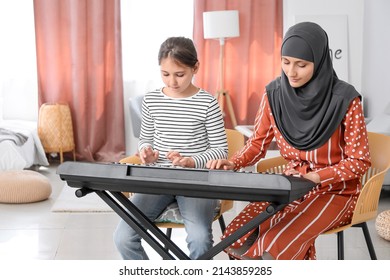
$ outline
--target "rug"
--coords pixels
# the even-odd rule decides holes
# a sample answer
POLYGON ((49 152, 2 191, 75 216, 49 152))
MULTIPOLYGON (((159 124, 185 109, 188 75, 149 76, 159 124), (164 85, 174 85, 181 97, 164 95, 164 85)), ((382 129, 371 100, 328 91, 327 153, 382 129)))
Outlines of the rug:
POLYGON ((65 184, 60 194, 53 205, 51 209, 52 212, 61 212, 65 213, 70 212, 68 213, 75 212, 112 212, 113 210, 95 193, 91 193, 85 196, 80 198, 75 195, 76 188, 72 188, 65 184))

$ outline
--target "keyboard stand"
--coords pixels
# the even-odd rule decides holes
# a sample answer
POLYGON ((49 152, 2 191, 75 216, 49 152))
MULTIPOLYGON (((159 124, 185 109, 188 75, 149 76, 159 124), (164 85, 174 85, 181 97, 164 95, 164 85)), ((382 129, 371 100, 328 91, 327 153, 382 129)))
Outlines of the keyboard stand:
MULTIPOLYGON (((81 197, 91 192, 94 192, 108 205, 131 227, 165 260, 175 260, 173 259, 189 260, 190 258, 170 239, 147 217, 121 192, 111 191, 92 190, 84 187, 76 191, 76 196, 81 197)), ((260 224, 285 206, 285 204, 270 204, 267 209, 238 230, 215 245, 202 255, 199 259, 211 259, 247 233, 258 226, 260 224)))
POLYGON ((218 170, 183 169, 149 166, 94 163, 66 162, 59 166, 57 172, 62 180, 67 181, 68 186, 76 188, 76 197, 82 197, 93 191, 109 206, 131 227, 164 259, 178 259, 189 260, 188 256, 147 217, 121 192, 127 192, 151 194, 165 194, 214 199, 227 199, 241 201, 266 201, 271 202, 267 209, 241 228, 219 242, 202 255, 198 259, 211 259, 226 249, 237 240, 252 230, 292 201, 301 197, 314 187, 314 183, 306 179, 277 174, 259 174, 218 170))

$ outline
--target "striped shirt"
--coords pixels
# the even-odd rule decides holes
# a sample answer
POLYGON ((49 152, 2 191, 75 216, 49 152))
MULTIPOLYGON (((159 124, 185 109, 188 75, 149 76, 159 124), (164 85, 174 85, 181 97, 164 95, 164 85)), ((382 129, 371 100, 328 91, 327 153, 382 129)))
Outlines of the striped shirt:
POLYGON ((227 158, 228 147, 222 114, 217 100, 211 95, 202 89, 191 97, 183 98, 173 98, 166 96, 161 89, 146 93, 142 106, 142 121, 140 139, 138 146, 139 150, 147 146, 152 146, 154 150, 159 151, 159 157, 156 164, 166 164, 171 162, 166 157, 166 153, 170 151, 176 151, 185 157, 192 157, 195 162, 195 168, 204 168, 208 160, 223 158, 227 158))

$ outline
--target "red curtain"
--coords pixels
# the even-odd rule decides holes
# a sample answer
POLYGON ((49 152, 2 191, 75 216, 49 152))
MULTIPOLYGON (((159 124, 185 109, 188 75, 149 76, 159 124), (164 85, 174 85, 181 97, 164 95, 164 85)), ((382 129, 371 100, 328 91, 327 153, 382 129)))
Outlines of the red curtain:
MULTIPOLYGON (((238 124, 253 124, 260 100, 259 93, 264 91, 265 86, 273 79, 280 74, 280 49, 283 33, 283 25, 282 0, 215 0, 211 1, 203 0, 194 0, 194 41, 196 45, 200 62, 200 68, 196 76, 196 84, 213 94, 217 91, 217 86, 219 59, 219 43, 215 40, 204 40, 203 35, 203 12, 207 11, 228 10, 239 10, 240 37, 228 39, 225 43, 225 76, 224 87, 229 92, 238 124)), ((230 114, 226 114, 225 123, 227 128, 231 126, 230 114)))
POLYGON ((117 160, 125 156, 125 140, 123 95, 120 23, 120 0, 34 0, 34 7, 37 53, 39 105, 46 103, 68 103, 72 114, 76 148, 78 160, 110 162, 117 160))

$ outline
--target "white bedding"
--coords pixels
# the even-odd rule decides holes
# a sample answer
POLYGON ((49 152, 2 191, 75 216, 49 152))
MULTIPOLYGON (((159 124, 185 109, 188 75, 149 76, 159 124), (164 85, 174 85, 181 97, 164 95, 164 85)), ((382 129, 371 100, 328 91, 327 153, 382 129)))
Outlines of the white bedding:
POLYGON ((0 128, 6 129, 16 133, 20 133, 28 138, 22 145, 17 145, 13 140, 2 140, 0 143, 0 170, 20 170, 31 167, 34 165, 43 166, 47 166, 49 165, 42 145, 37 132, 37 122, 33 121, 11 120, 0 120, 0 128))

